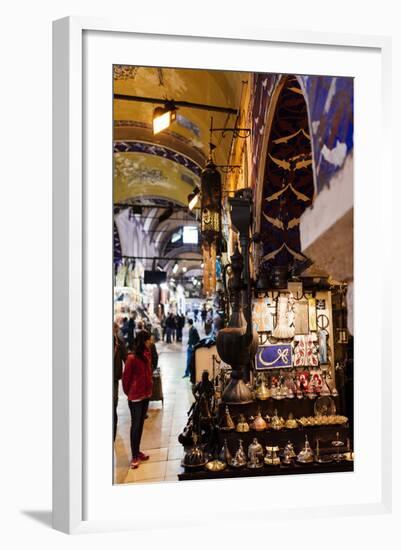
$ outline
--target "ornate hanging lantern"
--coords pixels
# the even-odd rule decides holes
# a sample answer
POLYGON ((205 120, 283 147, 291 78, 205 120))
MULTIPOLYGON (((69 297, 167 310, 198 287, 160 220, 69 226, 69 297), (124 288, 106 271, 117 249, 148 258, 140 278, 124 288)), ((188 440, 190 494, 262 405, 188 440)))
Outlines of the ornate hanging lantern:
POLYGON ((206 294, 210 294, 214 292, 216 288, 216 256, 220 253, 221 229, 222 187, 221 176, 210 155, 208 161, 201 175, 201 229, 202 245, 204 262, 203 289, 206 294))
POLYGON ((209 245, 217 242, 221 232, 221 223, 222 191, 221 176, 216 166, 210 157, 201 175, 201 231, 203 244, 209 245))

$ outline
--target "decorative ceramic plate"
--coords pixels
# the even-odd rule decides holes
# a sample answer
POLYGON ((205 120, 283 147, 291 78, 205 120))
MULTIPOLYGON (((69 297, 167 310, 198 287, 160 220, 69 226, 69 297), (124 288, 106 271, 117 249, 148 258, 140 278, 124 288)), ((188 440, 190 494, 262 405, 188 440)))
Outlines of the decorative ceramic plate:
POLYGON ((314 406, 315 415, 320 415, 324 416, 331 415, 335 415, 336 411, 336 407, 334 401, 331 397, 327 396, 323 396, 316 399, 314 406))

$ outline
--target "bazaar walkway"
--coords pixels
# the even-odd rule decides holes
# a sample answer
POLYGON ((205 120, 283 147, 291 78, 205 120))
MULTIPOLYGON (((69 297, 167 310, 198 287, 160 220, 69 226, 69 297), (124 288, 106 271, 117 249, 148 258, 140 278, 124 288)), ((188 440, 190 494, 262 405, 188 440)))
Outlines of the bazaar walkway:
MULTIPOLYGON (((182 379, 185 369, 188 329, 184 328, 183 342, 168 344, 161 342, 157 343, 164 396, 164 405, 159 401, 150 402, 148 416, 145 422, 142 439, 141 450, 150 455, 150 459, 142 464, 136 469, 129 469, 131 457, 129 437, 130 425, 130 414, 126 398, 120 384, 120 393, 118 409, 118 425, 115 446, 114 465, 115 463, 114 482, 119 484, 123 483, 169 481, 177 481, 177 475, 182 472, 181 461, 183 454, 183 447, 178 442, 178 435, 186 424, 187 412, 193 401, 191 386, 188 378, 182 379)), ((197 326, 201 339, 204 335, 199 324, 197 326)))

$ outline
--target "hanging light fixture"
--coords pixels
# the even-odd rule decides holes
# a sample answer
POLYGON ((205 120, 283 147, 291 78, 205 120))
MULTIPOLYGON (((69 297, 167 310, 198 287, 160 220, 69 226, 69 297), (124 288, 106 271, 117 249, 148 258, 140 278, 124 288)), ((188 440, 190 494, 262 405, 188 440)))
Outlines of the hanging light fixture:
POLYGON ((221 220, 222 198, 222 187, 221 176, 212 158, 212 152, 215 147, 211 142, 210 144, 209 159, 201 174, 201 230, 204 268, 203 277, 203 286, 205 294, 210 294, 214 292, 216 288, 216 260, 221 242, 221 220))
POLYGON ((201 174, 201 233, 203 242, 209 245, 217 242, 221 231, 222 186, 221 181, 221 176, 210 155, 207 163, 201 174))
POLYGON ((173 270, 173 274, 175 274, 178 270, 179 267, 177 261, 174 266, 172 272, 173 270))
POLYGON ((153 114, 153 135, 157 134, 166 129, 175 121, 176 117, 176 107, 173 101, 167 101, 164 107, 156 107, 153 114))

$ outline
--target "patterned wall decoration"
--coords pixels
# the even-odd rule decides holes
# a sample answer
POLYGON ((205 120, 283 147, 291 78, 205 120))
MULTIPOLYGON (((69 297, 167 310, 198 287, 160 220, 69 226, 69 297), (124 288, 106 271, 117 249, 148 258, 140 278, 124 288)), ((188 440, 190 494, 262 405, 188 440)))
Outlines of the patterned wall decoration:
POLYGON ((329 185, 330 180, 336 172, 342 168, 346 158, 353 150, 353 78, 341 77, 313 76, 300 76, 305 93, 310 115, 316 173, 317 177, 317 192, 321 191, 325 186, 329 185))
MULTIPOLYGON (((334 174, 343 167, 345 160, 353 151, 353 95, 353 79, 348 77, 310 76, 295 76, 302 88, 307 106, 310 122, 310 133, 313 144, 313 155, 315 174, 316 190, 317 194, 329 183, 334 174)), ((253 152, 252 167, 252 180, 255 185, 260 167, 264 165, 261 156, 263 137, 265 131, 264 124, 266 113, 270 106, 271 98, 282 75, 263 73, 256 73, 253 80, 252 123, 253 128, 252 137, 252 148, 253 152)))
POLYGON ((159 145, 151 143, 136 141, 115 141, 113 149, 114 153, 119 153, 136 152, 153 155, 171 160, 192 171, 196 175, 200 177, 201 171, 201 167, 187 157, 175 151, 159 145))
POLYGON ((303 94, 298 81, 295 77, 288 76, 278 99, 270 133, 264 174, 261 227, 261 232, 263 244, 263 256, 262 261, 271 265, 287 265, 296 260, 302 261, 299 229, 300 217, 307 207, 311 205, 314 193, 311 144, 310 140, 307 108, 303 94))

